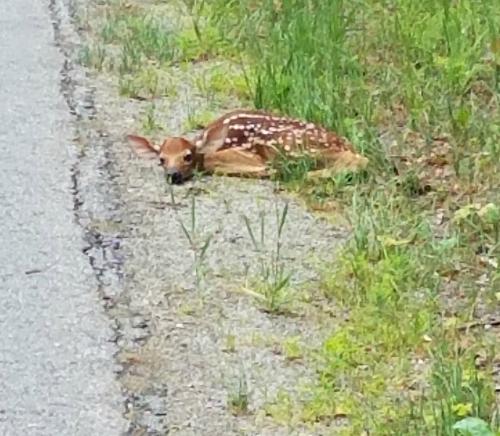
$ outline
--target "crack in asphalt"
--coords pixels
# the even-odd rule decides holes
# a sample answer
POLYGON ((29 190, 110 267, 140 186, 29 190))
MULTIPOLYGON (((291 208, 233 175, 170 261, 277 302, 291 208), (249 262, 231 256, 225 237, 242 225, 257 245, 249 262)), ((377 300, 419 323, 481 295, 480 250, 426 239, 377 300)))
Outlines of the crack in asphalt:
MULTIPOLYGON (((120 200, 113 185, 114 173, 113 159, 109 151, 106 132, 92 126, 96 113, 92 89, 86 83, 86 76, 82 68, 75 66, 74 57, 79 45, 79 39, 74 24, 75 8, 72 1, 50 0, 49 5, 56 43, 65 58, 60 74, 60 88, 70 112, 74 118, 77 135, 74 141, 81 145, 71 169, 73 207, 75 220, 82 229, 87 246, 82 250, 88 259, 96 278, 98 285, 96 291, 99 295, 109 318, 114 335, 112 341, 116 343, 118 350, 113 358, 118 361, 117 356, 124 350, 134 349, 143 344, 150 336, 149 317, 128 306, 128 298, 124 295, 123 278, 124 257, 121 253, 123 236, 118 232, 100 231, 93 222, 104 222, 113 228, 119 228, 121 221, 120 216, 120 200), (103 192, 106 196, 95 200, 99 205, 92 204, 92 197, 103 192), (96 170, 94 176, 84 173, 89 167, 96 170), (98 193, 103 184, 105 189, 98 193)), ((153 435, 169 433, 165 422, 166 408, 165 401, 166 389, 160 386, 153 394, 138 396, 122 388, 124 399, 123 414, 130 421, 126 435, 146 434, 153 435)), ((118 379, 122 378, 132 366, 123 361, 116 373, 118 379)))
MULTIPOLYGON (((75 120, 75 143, 81 148, 73 172, 75 218, 84 232, 87 245, 85 251, 98 283, 97 290, 114 329, 114 340, 118 348, 115 359, 121 367, 117 372, 124 398, 124 414, 129 424, 126 435, 195 434, 240 434, 244 428, 247 434, 289 434, 268 419, 261 423, 258 413, 235 419, 227 403, 234 390, 233 383, 243 376, 250 386, 253 411, 260 411, 278 391, 297 392, 296 380, 313 377, 312 368, 299 364, 290 365, 273 347, 253 344, 253 337, 272 338, 277 343, 298 335, 311 346, 319 344, 331 319, 330 315, 297 302, 298 317, 270 316, 239 289, 247 281, 259 277, 259 266, 276 242, 275 218, 285 204, 289 205, 281 252, 282 261, 295 271, 291 286, 313 286, 318 277, 315 267, 319 258, 331 258, 346 234, 305 210, 300 203, 284 197, 267 181, 247 181, 236 178, 204 178, 201 187, 194 181, 175 190, 175 206, 168 200, 169 194, 158 166, 151 168, 133 159, 123 147, 123 130, 138 129, 135 120, 144 108, 134 100, 117 98, 112 78, 95 75, 74 61, 78 48, 88 42, 90 21, 78 26, 86 13, 96 5, 83 0, 52 0, 58 43, 66 58, 61 78, 61 87, 75 120), (195 254, 182 231, 182 224, 191 221, 196 239, 211 235, 210 251, 202 263, 203 287, 197 285, 195 254), (243 218, 266 226, 265 255, 251 244, 243 218), (234 353, 227 353, 224 343, 229 333, 242 342, 234 353), (308 317, 323 320, 315 325, 308 317)), ((189 106, 178 103, 185 100, 204 108, 209 102, 196 93, 193 81, 178 70, 180 97, 162 102, 167 113, 163 118, 167 130, 178 131, 189 114, 189 106)))

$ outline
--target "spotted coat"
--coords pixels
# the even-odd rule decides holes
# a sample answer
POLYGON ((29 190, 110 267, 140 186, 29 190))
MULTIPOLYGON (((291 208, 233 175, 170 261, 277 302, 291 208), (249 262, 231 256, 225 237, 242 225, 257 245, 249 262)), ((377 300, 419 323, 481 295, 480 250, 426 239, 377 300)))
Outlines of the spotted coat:
POLYGON ((292 155, 306 151, 312 154, 323 151, 340 152, 346 150, 353 151, 352 147, 346 140, 316 124, 292 118, 283 117, 270 113, 259 111, 238 110, 227 113, 207 126, 193 141, 199 153, 218 151, 237 147, 258 154, 267 159, 280 152, 285 152, 292 155))

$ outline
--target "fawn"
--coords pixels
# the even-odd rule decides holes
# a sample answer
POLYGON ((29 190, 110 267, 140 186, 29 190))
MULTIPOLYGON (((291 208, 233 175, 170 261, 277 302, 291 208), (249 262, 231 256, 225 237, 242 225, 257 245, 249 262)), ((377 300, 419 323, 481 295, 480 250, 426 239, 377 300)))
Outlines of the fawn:
MULTIPOLYGON (((355 152, 350 143, 319 125, 256 110, 236 110, 225 114, 211 123, 191 141, 180 137, 167 137, 161 145, 154 144, 144 137, 133 135, 127 135, 128 140, 138 154, 146 157, 159 158, 160 163, 164 168, 171 183, 179 184, 191 177, 195 169, 208 172, 242 176, 267 177, 271 174, 268 165, 278 154, 283 153, 292 157, 305 153, 316 158, 325 170, 355 170, 365 168, 369 159, 355 152)), ((320 171, 314 171, 319 175, 320 171)))

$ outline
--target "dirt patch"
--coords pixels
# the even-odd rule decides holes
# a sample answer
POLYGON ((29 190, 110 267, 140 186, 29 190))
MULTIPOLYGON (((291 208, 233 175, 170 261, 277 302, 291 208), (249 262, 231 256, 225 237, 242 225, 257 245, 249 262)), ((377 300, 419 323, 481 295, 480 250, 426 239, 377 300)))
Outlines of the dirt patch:
MULTIPOLYGON (((64 22, 80 23, 84 9, 91 17, 99 5, 70 3, 52 5, 61 19, 59 39, 68 57, 63 87, 69 106, 77 118, 78 143, 81 149, 78 165, 74 168, 75 206, 79 221, 86 231, 89 246, 86 252, 97 275, 104 304, 115 326, 116 341, 121 350, 116 357, 121 366, 118 375, 127 397, 125 414, 131 420, 129 434, 273 434, 324 434, 327 425, 308 426, 287 420, 286 405, 282 420, 270 419, 269 404, 280 398, 304 398, 314 375, 309 355, 335 326, 335 318, 321 308, 322 297, 315 288, 318 263, 332 258, 347 234, 304 209, 302 205, 278 191, 272 183, 232 178, 203 177, 171 190, 165 183, 162 172, 156 164, 138 159, 123 140, 126 133, 141 132, 141 122, 151 103, 119 97, 117 78, 106 74, 95 74, 76 66, 79 38, 64 22), (291 274, 290 284, 278 294, 277 310, 269 310, 268 298, 260 293, 277 272, 273 267, 283 268, 283 274, 291 274), (285 209, 286 215, 282 235, 277 232, 285 209), (253 242, 248 226, 255 232, 253 242)), ((174 98, 158 98, 155 107, 157 119, 167 131, 182 135, 190 107, 213 109, 213 104, 197 93, 193 81, 207 65, 196 63, 185 69, 172 67, 169 73, 177 85, 174 98)))

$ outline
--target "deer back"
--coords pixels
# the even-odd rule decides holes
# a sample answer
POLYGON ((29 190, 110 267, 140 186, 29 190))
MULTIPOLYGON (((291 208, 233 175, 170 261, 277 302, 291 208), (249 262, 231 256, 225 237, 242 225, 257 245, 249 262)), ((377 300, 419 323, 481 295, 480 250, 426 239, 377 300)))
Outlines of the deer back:
POLYGON ((351 144, 339 136, 314 123, 307 122, 262 111, 245 111, 237 110, 228 113, 211 123, 195 138, 194 142, 198 152, 204 154, 236 147, 260 154, 263 158, 268 158, 280 152, 284 152, 293 155, 308 152, 313 154, 324 151, 338 152, 347 151, 353 151, 351 144))

